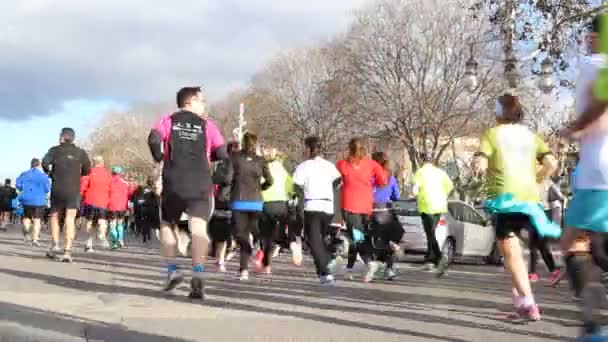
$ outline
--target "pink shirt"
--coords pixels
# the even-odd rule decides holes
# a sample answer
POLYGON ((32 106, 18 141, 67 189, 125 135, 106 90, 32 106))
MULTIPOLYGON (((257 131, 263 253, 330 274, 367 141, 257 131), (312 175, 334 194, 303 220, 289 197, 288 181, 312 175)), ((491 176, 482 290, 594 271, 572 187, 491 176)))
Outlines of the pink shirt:
MULTIPOLYGON (((206 143, 206 154, 209 161, 211 161, 211 154, 225 143, 223 137, 215 123, 208 119, 205 119, 206 123, 205 127, 206 143)), ((170 113, 165 115, 158 121, 154 127, 155 130, 160 134, 163 145, 164 151, 168 151, 168 145, 170 140, 171 128, 171 115, 174 113, 170 113)), ((164 157, 168 159, 168 153, 164 153, 164 157)))

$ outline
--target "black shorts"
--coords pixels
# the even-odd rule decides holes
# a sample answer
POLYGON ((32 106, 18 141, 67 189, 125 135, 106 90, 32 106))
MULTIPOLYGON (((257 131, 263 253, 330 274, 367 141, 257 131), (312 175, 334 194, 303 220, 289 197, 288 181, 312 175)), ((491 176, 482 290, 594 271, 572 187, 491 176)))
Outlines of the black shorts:
POLYGON ((209 198, 193 199, 188 199, 186 200, 182 198, 177 194, 163 191, 161 195, 161 220, 165 223, 174 225, 179 224, 183 213, 187 213, 189 216, 202 218, 207 221, 211 213, 211 204, 209 198))
POLYGON ((71 209, 78 210, 81 204, 79 195, 72 196, 66 197, 55 196, 51 195, 51 213, 63 212, 66 210, 71 209))
POLYGON ((127 212, 125 211, 109 211, 107 216, 109 220, 117 219, 118 220, 122 220, 127 216, 127 212))
POLYGON ((526 215, 518 213, 507 213, 503 214, 498 214, 493 217, 493 220, 497 239, 505 239, 520 236, 521 230, 526 229, 530 230, 532 226, 529 217, 526 215))
POLYGON ((41 219, 45 217, 46 210, 46 206, 24 206, 24 216, 25 218, 34 219, 41 219))
POLYGON ((90 221, 99 220, 103 220, 107 219, 108 215, 108 213, 107 209, 101 208, 96 207, 91 205, 87 205, 85 209, 85 218, 90 221))
POLYGON ((232 226, 231 211, 227 210, 218 210, 216 209, 213 216, 211 218, 209 224, 209 234, 212 240, 216 242, 224 242, 230 240, 232 230, 232 226))

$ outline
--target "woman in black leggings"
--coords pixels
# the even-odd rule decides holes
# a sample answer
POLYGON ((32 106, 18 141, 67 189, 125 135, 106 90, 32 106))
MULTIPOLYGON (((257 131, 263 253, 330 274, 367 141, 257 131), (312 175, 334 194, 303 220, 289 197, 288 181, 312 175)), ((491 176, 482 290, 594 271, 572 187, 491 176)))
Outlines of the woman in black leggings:
POLYGON ((263 203, 261 195, 262 190, 269 188, 272 184, 273 180, 268 168, 267 162, 261 157, 256 154, 257 138, 255 134, 249 132, 244 135, 242 145, 242 150, 231 155, 231 163, 233 174, 231 197, 232 220, 234 232, 234 236, 240 247, 240 267, 239 274, 240 280, 249 280, 248 264, 252 252, 252 246, 250 240, 250 234, 257 234, 259 217, 263 209, 263 203))

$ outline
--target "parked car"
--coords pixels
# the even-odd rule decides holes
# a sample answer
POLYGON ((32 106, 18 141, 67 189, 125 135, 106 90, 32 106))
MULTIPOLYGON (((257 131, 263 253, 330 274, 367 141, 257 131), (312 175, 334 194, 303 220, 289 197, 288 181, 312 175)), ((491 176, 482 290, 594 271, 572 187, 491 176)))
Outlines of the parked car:
MULTIPOLYGON (((495 233, 490 220, 483 214, 472 206, 462 201, 453 200, 448 202, 448 214, 442 215, 435 230, 437 240, 444 254, 451 262, 458 257, 482 257, 487 264, 501 265, 502 259, 495 243, 495 233)), ((422 222, 415 199, 394 202, 392 208, 403 228, 404 234, 400 245, 405 254, 425 254, 427 249, 427 241, 422 222)))

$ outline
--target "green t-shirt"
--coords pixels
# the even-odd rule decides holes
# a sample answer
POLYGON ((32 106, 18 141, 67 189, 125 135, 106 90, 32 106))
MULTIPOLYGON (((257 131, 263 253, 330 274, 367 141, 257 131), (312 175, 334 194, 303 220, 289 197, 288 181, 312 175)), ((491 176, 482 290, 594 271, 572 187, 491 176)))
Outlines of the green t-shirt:
POLYGON ((445 171, 431 164, 427 163, 420 168, 415 174, 413 179, 414 185, 418 188, 417 201, 418 209, 420 213, 433 214, 440 214, 449 212, 447 202, 449 194, 452 192, 454 186, 451 180, 445 171))
POLYGON ((526 202, 536 202, 540 201, 536 179, 536 172, 537 160, 547 154, 551 153, 550 149, 541 136, 533 132, 526 126, 519 124, 504 124, 488 129, 481 138, 480 145, 480 153, 488 158, 488 194, 490 198, 494 198, 501 194, 510 193, 514 195, 515 200, 526 202))
POLYGON ((280 160, 276 160, 269 163, 268 167, 273 179, 273 183, 271 187, 261 193, 264 202, 281 201, 288 201, 293 191, 293 180, 291 176, 287 171, 280 160))

